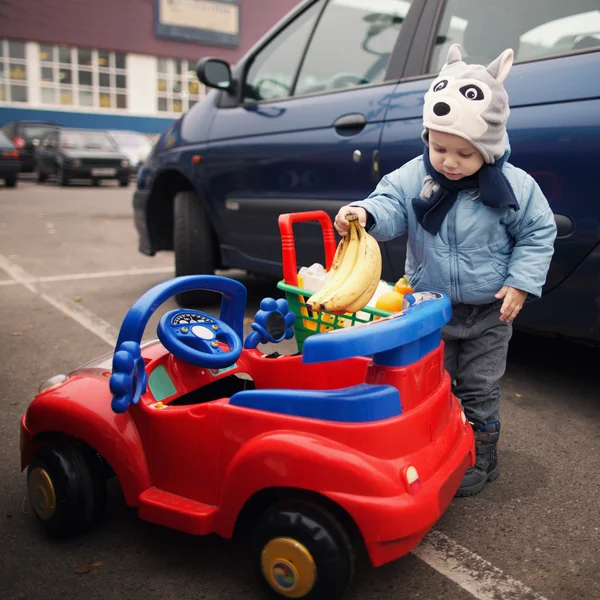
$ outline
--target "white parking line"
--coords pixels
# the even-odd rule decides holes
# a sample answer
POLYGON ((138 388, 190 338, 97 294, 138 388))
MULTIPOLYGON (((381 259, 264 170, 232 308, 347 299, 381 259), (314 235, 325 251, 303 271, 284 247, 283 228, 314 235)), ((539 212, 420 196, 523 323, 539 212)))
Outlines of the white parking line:
MULTIPOLYGON (((429 533, 412 553, 432 568, 457 584, 478 600, 547 600, 538 594, 517 580, 513 579, 481 557, 471 552, 443 534, 434 530, 429 533)), ((74 320, 114 348, 118 332, 113 326, 79 304, 58 295, 51 295, 38 290, 35 284, 49 281, 53 282, 150 273, 168 273, 174 270, 166 268, 141 269, 126 271, 111 271, 103 273, 70 275, 39 278, 33 277, 0 253, 0 266, 12 279, 15 284, 19 283, 74 320)))
MULTIPOLYGON (((156 267, 154 268, 149 268, 122 270, 86 273, 57 275, 53 276, 37 277, 39 278, 32 277, 28 280, 33 284, 38 283, 48 283, 79 280, 86 280, 135 275, 160 274, 174 274, 174 267, 156 267)), ((21 282, 14 279, 0 281, 0 286, 14 285, 21 282)), ((19 267, 10 261, 8 261, 10 267, 19 267)), ((4 270, 9 271, 3 266, 4 270)))
POLYGON ((412 552, 431 567, 445 576, 473 595, 478 600, 547 600, 542 596, 538 594, 517 580, 513 579, 481 557, 471 552, 440 532, 432 530, 412 552))

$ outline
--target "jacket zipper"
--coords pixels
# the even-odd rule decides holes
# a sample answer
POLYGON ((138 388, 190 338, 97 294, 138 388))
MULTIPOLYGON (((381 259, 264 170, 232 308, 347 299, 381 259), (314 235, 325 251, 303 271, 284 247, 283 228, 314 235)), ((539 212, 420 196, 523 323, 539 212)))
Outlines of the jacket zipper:
POLYGON ((459 290, 458 279, 458 261, 456 240, 457 238, 456 233, 457 207, 461 194, 460 192, 450 212, 448 223, 448 235, 450 250, 450 274, 452 294, 457 303, 462 303, 462 298, 459 290))

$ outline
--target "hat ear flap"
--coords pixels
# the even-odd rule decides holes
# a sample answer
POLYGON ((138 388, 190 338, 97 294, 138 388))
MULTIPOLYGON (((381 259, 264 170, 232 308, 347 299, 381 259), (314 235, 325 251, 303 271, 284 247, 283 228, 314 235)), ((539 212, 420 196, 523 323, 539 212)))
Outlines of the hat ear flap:
POLYGON ((514 58, 514 53, 512 49, 506 49, 501 55, 488 65, 487 70, 499 83, 502 83, 506 78, 512 66, 514 58))
POLYGON ((446 63, 443 68, 448 66, 457 62, 461 62, 463 60, 461 55, 460 44, 456 43, 449 48, 446 63))

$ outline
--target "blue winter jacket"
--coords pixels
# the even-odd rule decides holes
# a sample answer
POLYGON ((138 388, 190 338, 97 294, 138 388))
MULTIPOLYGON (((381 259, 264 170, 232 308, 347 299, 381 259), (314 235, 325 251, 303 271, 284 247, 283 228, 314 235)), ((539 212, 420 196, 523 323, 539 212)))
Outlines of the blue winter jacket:
POLYGON ((445 218, 437 235, 432 235, 421 227, 412 208, 412 199, 420 195, 426 174, 422 156, 417 157, 383 178, 373 193, 363 201, 351 204, 365 208, 375 221, 369 232, 379 241, 387 241, 408 232, 407 253, 405 271, 415 291, 437 291, 449 295, 453 304, 484 304, 493 302, 498 291, 505 285, 523 290, 534 296, 540 296, 553 253, 556 228, 554 217, 545 197, 534 179, 522 170, 506 162, 511 150, 508 145, 504 160, 503 172, 512 186, 520 207, 516 212, 509 208, 489 208, 478 199, 478 190, 468 190, 460 192, 454 205, 445 218))

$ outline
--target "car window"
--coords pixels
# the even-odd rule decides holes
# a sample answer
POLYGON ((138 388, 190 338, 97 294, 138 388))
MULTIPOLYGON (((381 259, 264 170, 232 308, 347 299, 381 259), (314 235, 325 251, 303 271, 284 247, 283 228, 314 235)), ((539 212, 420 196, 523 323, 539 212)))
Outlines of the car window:
POLYGON ((0 144, 4 146, 11 146, 13 145, 11 140, 6 136, 4 132, 0 130, 0 144))
POLYGON ((371 84, 383 81, 395 45, 402 25, 411 5, 410 0, 330 0, 320 20, 312 39, 300 72, 294 95, 353 87, 358 85, 371 84))
POLYGON ((114 143, 106 133, 93 131, 79 132, 68 131, 64 132, 61 143, 61 147, 66 149, 89 150, 113 151, 117 148, 114 143))
POLYGON ((266 45, 255 57, 247 73, 243 91, 243 101, 251 101, 272 100, 289 96, 291 92, 291 87, 308 39, 323 3, 317 2, 305 11, 266 45))
POLYGON ((516 60, 533 59, 553 54, 594 48, 600 50, 600 11, 595 0, 571 0, 567 2, 549 2, 545 0, 506 0, 502 2, 490 3, 479 0, 448 0, 438 29, 437 42, 427 71, 434 74, 440 71, 445 61, 449 47, 454 43, 461 43, 464 60, 469 63, 488 64, 506 48, 513 48, 516 60))
POLYGON ((119 146, 127 148, 150 148, 150 142, 147 137, 142 134, 131 132, 111 132, 112 137, 114 138, 119 146))
POLYGON ((46 125, 41 125, 25 124, 22 129, 23 131, 23 137, 27 140, 38 139, 50 129, 52 128, 52 126, 46 125))

